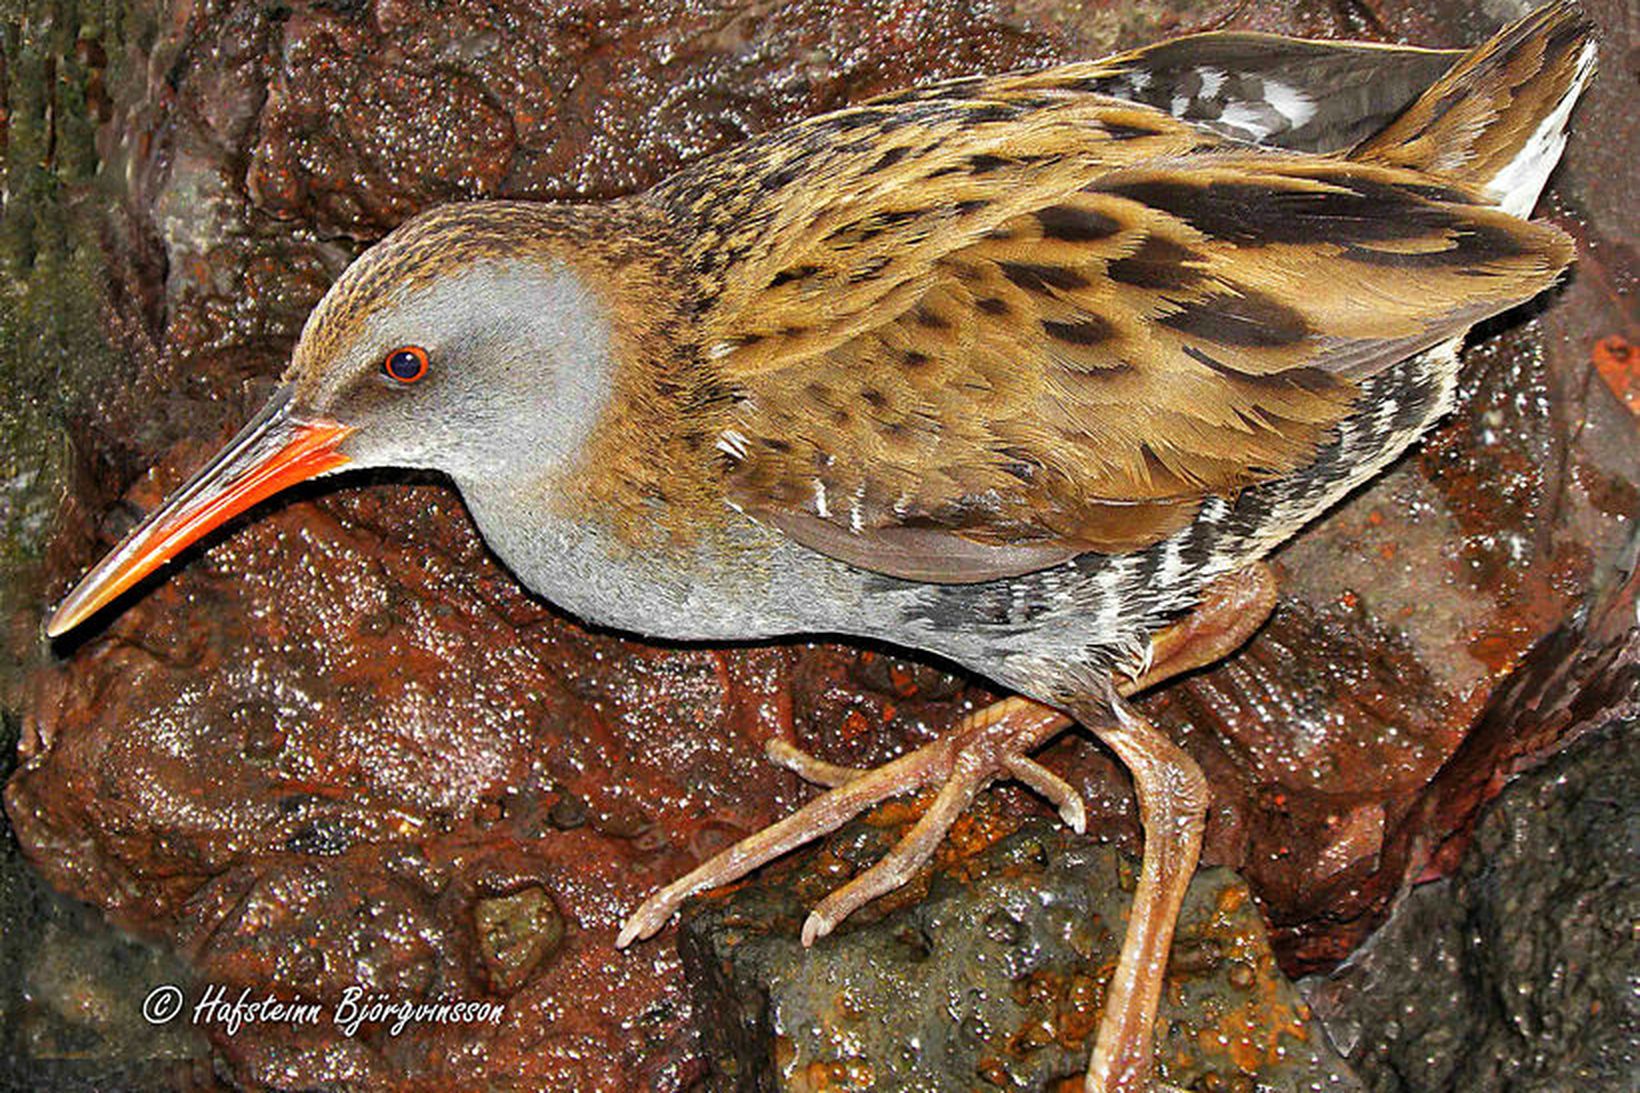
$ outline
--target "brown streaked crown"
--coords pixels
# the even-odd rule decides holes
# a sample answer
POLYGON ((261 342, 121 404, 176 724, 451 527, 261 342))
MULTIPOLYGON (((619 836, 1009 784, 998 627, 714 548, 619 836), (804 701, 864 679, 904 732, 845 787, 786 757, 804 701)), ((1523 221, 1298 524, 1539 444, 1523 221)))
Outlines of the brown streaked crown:
POLYGON ((368 318, 437 280, 479 261, 562 258, 595 231, 591 215, 596 209, 523 202, 481 202, 440 206, 407 220, 348 267, 308 318, 285 379, 295 384, 299 394, 311 391, 319 376, 355 340, 368 318))

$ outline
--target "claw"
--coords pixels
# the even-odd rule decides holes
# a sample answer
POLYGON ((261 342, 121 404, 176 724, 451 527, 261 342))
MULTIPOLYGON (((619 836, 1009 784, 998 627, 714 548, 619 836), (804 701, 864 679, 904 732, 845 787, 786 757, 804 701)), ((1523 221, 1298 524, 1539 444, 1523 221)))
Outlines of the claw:
POLYGON ((1016 756, 1007 760, 1004 765, 1012 776, 1046 799, 1057 808, 1063 822, 1077 834, 1084 834, 1086 826, 1086 808, 1081 796, 1074 787, 1045 767, 1026 756, 1016 756))
POLYGON ((810 947, 818 940, 830 934, 835 927, 836 923, 829 920, 816 910, 811 912, 805 920, 801 933, 801 943, 804 948, 810 947))

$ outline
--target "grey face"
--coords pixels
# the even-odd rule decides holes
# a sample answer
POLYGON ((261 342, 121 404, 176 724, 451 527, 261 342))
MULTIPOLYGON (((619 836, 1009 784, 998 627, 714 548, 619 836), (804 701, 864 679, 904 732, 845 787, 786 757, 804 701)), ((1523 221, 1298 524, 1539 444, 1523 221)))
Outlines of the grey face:
POLYGON ((338 450, 356 466, 431 467, 467 482, 545 473, 568 462, 578 452, 602 409, 610 387, 609 324, 601 303, 569 267, 551 259, 479 259, 397 296, 368 315, 349 339, 330 350, 331 360, 315 359, 309 329, 296 353, 304 371, 317 381, 304 386, 297 412, 333 419, 354 429, 338 450), (410 383, 394 377, 383 365, 400 349, 425 353, 427 370, 410 383))

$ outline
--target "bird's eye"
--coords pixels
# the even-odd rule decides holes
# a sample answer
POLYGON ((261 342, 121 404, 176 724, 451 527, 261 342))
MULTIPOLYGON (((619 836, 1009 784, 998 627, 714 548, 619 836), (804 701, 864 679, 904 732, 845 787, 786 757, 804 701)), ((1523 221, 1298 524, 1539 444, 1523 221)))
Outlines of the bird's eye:
POLYGON ((387 354, 383 362, 383 372, 389 377, 401 383, 409 384, 418 381, 426 374, 429 364, 428 354, 422 347, 412 345, 397 348, 387 354))

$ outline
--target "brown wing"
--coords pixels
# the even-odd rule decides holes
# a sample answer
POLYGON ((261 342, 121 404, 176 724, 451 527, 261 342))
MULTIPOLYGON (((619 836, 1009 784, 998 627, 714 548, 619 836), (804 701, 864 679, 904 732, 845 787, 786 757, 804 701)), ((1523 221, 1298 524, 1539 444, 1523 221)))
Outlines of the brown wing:
POLYGON ((1488 209, 1467 193, 1404 170, 1315 157, 1237 150, 1155 111, 1069 90, 1050 72, 973 85, 955 99, 906 98, 914 117, 896 122, 894 102, 874 108, 852 155, 796 137, 783 147, 823 174, 803 176, 761 160, 767 187, 715 184, 698 192, 735 193, 744 204, 717 210, 718 246, 696 253, 709 278, 713 262, 734 261, 734 274, 699 317, 707 351, 738 402, 721 438, 731 499, 812 547, 859 565, 925 580, 974 580, 1037 568, 1083 550, 1123 551, 1156 541, 1188 521, 1202 500, 1299 467, 1351 406, 1358 378, 1463 331, 1478 318, 1535 295, 1570 258, 1563 236, 1488 209), (970 124, 926 124, 933 106, 973 115, 970 124))

